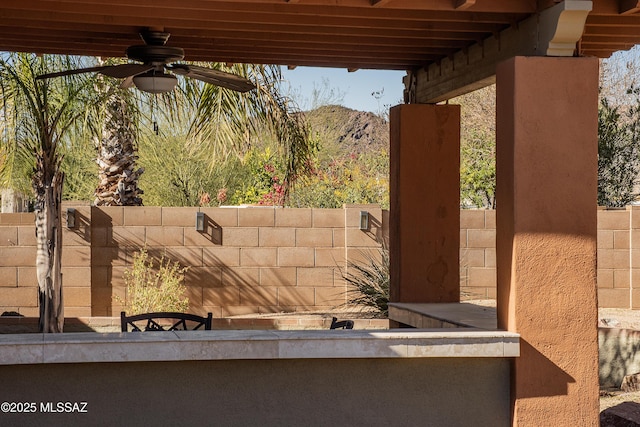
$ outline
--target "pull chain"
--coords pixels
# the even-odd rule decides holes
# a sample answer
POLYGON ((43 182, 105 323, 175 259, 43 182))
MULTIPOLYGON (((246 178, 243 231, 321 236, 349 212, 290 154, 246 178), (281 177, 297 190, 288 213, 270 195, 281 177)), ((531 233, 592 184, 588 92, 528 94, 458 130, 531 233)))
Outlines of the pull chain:
POLYGON ((151 118, 153 125, 153 130, 156 135, 159 135, 159 127, 157 122, 155 119, 155 110, 154 108, 156 99, 156 95, 154 93, 151 103, 151 118))

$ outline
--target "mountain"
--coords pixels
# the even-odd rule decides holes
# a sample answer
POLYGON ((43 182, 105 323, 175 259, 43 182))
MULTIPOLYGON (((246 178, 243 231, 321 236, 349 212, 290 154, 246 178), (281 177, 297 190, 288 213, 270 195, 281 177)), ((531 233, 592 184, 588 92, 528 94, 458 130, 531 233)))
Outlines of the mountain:
POLYGON ((311 127, 313 132, 321 137, 321 141, 325 144, 335 145, 335 148, 341 152, 358 154, 367 151, 389 150, 389 122, 382 117, 373 113, 354 110, 339 105, 328 105, 304 113, 311 127))

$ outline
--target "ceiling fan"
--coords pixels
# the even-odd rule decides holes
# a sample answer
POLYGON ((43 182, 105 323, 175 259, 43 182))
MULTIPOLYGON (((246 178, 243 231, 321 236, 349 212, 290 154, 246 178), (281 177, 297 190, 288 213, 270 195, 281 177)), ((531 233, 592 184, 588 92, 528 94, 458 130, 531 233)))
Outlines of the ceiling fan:
POLYGON ((174 89, 177 83, 177 79, 174 74, 192 78, 239 92, 246 92, 256 87, 251 81, 238 75, 195 65, 176 63, 184 58, 184 52, 182 48, 166 46, 170 33, 160 31, 144 30, 140 35, 145 44, 129 46, 126 50, 126 55, 128 59, 140 62, 115 65, 101 66, 77 69, 39 75, 35 79, 45 79, 68 75, 92 72, 96 72, 111 77, 125 79, 120 86, 127 89, 133 85, 143 91, 153 93, 161 93, 168 92, 174 89), (172 72, 165 74, 165 69, 172 72))

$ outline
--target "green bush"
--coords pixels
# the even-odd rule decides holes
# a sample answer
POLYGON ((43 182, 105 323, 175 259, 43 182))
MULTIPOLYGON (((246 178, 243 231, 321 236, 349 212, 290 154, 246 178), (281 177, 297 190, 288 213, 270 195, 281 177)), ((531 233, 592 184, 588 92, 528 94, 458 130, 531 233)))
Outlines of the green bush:
MULTIPOLYGON (((624 207, 637 199, 636 187, 640 170, 640 98, 636 99, 635 105, 627 106, 611 106, 605 98, 601 98, 598 114, 598 201, 599 206, 616 207, 624 207)), ((637 91, 633 87, 630 91, 638 96, 637 91)))
POLYGON ((125 306, 126 313, 130 315, 135 314, 166 311, 171 312, 186 312, 189 307, 189 299, 184 296, 186 289, 183 283, 184 275, 188 268, 181 268, 178 262, 171 263, 162 256, 155 265, 146 248, 142 249, 134 255, 132 267, 124 271, 124 279, 126 286, 126 295, 124 299, 117 296, 113 297, 125 306))
POLYGON ((376 203, 381 205, 384 210, 389 208, 389 155, 385 150, 358 154, 354 153, 348 155, 325 159, 318 159, 315 166, 309 175, 302 177, 296 182, 291 191, 288 206, 299 207, 341 208, 343 204, 359 204, 376 203))

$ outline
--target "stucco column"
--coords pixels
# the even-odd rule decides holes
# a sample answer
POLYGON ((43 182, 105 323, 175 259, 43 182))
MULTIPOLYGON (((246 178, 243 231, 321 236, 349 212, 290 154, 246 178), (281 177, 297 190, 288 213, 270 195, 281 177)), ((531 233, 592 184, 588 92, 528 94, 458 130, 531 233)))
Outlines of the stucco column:
POLYGON ((391 147, 390 154, 390 213, 391 223, 389 232, 390 246, 391 301, 420 303, 459 302, 459 263, 460 227, 459 194, 460 108, 456 105, 441 105, 411 104, 396 106, 390 110, 391 147))
POLYGON ((594 426, 599 425, 596 270, 597 113, 598 91, 598 60, 593 58, 516 57, 499 65, 497 71, 497 217, 498 327, 521 334, 521 356, 513 360, 512 383, 513 426, 571 425, 594 426))

